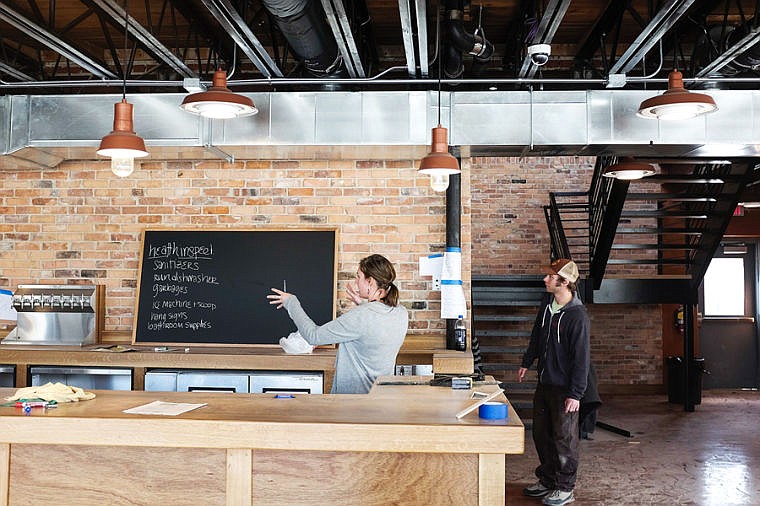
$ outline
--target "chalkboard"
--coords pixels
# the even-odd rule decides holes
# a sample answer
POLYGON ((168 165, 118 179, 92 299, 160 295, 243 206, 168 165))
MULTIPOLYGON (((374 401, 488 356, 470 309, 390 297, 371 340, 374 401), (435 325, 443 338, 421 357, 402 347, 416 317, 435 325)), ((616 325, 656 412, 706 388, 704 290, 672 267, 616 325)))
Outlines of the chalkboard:
POLYGON ((323 229, 303 230, 200 230, 147 230, 143 232, 133 336, 133 344, 147 343, 166 345, 237 345, 278 344, 279 338, 297 330, 284 309, 276 310, 266 297, 273 287, 280 289, 286 284, 288 292, 297 295, 305 311, 319 326, 335 318, 336 284, 336 231, 323 229))

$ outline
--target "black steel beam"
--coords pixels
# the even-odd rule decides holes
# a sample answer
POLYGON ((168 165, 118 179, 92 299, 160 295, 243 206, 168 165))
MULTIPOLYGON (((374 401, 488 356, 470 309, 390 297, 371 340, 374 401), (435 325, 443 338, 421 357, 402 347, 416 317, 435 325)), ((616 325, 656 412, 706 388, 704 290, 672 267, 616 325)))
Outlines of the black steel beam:
POLYGON ((593 300, 594 304, 601 303, 666 304, 680 304, 686 302, 692 304, 697 304, 697 294, 691 287, 691 277, 678 278, 664 277, 662 278, 640 279, 625 279, 607 278, 603 280, 599 288, 594 291, 593 300))

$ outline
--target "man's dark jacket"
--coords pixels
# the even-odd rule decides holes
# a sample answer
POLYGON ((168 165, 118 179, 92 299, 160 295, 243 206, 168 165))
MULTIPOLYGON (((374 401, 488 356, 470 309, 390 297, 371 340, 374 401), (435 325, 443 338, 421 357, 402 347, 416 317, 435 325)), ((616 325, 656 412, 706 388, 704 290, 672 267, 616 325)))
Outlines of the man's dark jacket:
POLYGON ((522 367, 528 368, 538 358, 538 368, 539 384, 566 387, 566 396, 578 400, 582 398, 586 389, 590 363, 590 322, 584 305, 576 296, 552 316, 550 308, 553 297, 546 293, 535 321, 529 346, 522 360, 522 367))

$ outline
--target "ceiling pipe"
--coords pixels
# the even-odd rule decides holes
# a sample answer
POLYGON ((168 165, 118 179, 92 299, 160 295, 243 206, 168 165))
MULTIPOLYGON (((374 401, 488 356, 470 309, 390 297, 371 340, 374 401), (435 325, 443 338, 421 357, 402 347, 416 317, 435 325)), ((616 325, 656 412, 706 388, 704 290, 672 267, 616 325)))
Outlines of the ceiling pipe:
POLYGON ((711 72, 720 76, 733 76, 745 72, 753 72, 760 68, 760 43, 758 43, 757 18, 753 18, 747 22, 729 31, 721 38, 722 31, 719 26, 712 29, 707 33, 714 45, 725 52, 698 74, 703 76, 711 72), (730 56, 736 52, 741 52, 732 58, 730 56), (745 48, 746 44, 750 46, 745 48))
MULTIPOLYGON (((438 79, 382 79, 378 78, 325 78, 319 79, 295 78, 247 79, 227 81, 228 88, 243 86, 272 88, 280 86, 297 85, 351 84, 356 85, 426 85, 432 88, 438 85, 438 79)), ((473 84, 481 85, 502 84, 528 85, 533 84, 558 85, 568 84, 581 85, 599 85, 601 89, 608 83, 608 79, 546 78, 460 78, 458 79, 442 79, 440 83, 450 85, 473 84)), ((111 87, 123 87, 125 82, 119 80, 71 80, 13 82, 0 80, 0 90, 25 89, 111 87)), ((703 83, 725 83, 756 84, 760 83, 760 77, 713 77, 695 78, 683 78, 684 83, 698 84, 703 83)), ((127 88, 142 87, 173 87, 184 92, 184 81, 127 80, 126 84, 127 88)), ((668 78, 640 77, 629 77, 625 81, 630 84, 641 84, 668 83, 668 78)), ((201 83, 210 85, 212 81, 201 81, 201 83)))
POLYGON ((343 61, 336 42, 325 19, 320 3, 315 0, 263 0, 263 5, 269 11, 294 52, 308 73, 314 76, 329 77, 336 77, 344 73, 343 61))
POLYGON ((446 25, 446 39, 447 49, 445 53, 446 59, 444 70, 447 77, 456 78, 463 74, 464 68, 462 61, 462 52, 473 56, 473 75, 482 75, 485 66, 492 56, 494 49, 493 45, 483 36, 477 33, 470 34, 465 30, 463 19, 464 4, 463 0, 446 0, 445 6, 446 12, 444 17, 446 25))

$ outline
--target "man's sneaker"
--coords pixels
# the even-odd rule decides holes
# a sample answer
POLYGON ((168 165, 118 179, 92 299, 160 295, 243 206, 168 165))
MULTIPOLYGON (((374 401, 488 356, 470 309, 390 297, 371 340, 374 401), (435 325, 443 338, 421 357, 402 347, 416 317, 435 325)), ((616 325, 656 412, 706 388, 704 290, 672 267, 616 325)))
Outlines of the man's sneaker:
POLYGON ((539 481, 523 489, 523 495, 530 497, 534 497, 538 498, 543 497, 550 493, 552 490, 545 486, 539 481))
POLYGON ((552 490, 550 494, 545 496, 542 501, 543 504, 549 506, 560 506, 568 504, 574 501, 573 491, 552 490))

